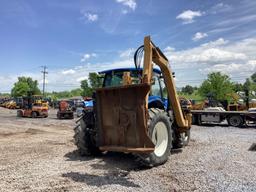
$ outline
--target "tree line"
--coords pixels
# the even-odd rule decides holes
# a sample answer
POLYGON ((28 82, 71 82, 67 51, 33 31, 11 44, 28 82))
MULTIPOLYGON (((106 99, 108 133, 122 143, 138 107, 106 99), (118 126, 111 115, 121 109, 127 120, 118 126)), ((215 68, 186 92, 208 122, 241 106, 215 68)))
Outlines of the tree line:
MULTIPOLYGON (((227 94, 236 92, 241 91, 251 90, 256 91, 256 72, 252 74, 249 78, 246 79, 245 83, 241 84, 242 83, 236 83, 232 82, 229 76, 225 74, 218 72, 215 72, 208 74, 207 79, 198 87, 194 87, 188 84, 182 88, 179 94, 187 96, 196 95, 200 96, 202 98, 209 97, 209 93, 214 99, 219 100, 225 99, 227 94)), ((100 75, 96 73, 89 73, 89 78, 81 81, 80 88, 77 88, 70 91, 62 91, 58 92, 54 91, 45 93, 47 97, 51 97, 54 100, 62 98, 67 98, 75 96, 91 96, 95 89, 101 87, 102 83, 102 79, 100 75)), ((38 87, 38 81, 34 80, 30 77, 18 77, 18 81, 14 85, 11 91, 11 96, 14 97, 26 96, 29 90, 33 95, 39 95, 42 93, 38 87)))
MULTIPOLYGON (((102 81, 100 77, 101 76, 96 73, 89 73, 89 78, 81 81, 81 85, 80 88, 73 89, 70 91, 62 91, 58 92, 54 91, 50 92, 46 92, 46 97, 50 97, 54 100, 62 98, 67 98, 77 96, 91 96, 93 92, 96 88, 100 87, 102 83, 102 81)), ((26 96, 28 92, 31 92, 33 96, 34 95, 38 95, 42 94, 38 86, 38 81, 34 80, 30 77, 26 77, 22 76, 24 77, 18 77, 18 81, 14 83, 14 85, 11 91, 11 94, 3 94, 6 96, 19 97, 26 96)))
POLYGON ((207 79, 203 81, 203 83, 198 87, 194 87, 190 85, 186 85, 181 89, 180 94, 187 95, 198 94, 201 98, 205 98, 210 96, 214 99, 219 100, 223 100, 227 98, 227 95, 231 93, 251 91, 256 91, 256 72, 252 74, 249 78, 246 78, 245 83, 241 84, 242 83, 236 83, 232 82, 230 77, 228 75, 220 73, 221 72, 213 72, 209 74, 208 73, 207 79))

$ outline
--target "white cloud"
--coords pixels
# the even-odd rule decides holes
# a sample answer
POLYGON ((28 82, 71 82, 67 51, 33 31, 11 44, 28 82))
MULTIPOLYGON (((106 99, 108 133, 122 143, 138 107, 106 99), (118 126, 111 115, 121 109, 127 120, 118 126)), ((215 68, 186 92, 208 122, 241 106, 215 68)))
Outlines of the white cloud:
POLYGON ((233 19, 235 18, 231 18, 229 19, 223 20, 217 23, 216 26, 234 26, 236 24, 245 24, 247 23, 256 21, 256 14, 251 14, 253 15, 249 15, 241 16, 240 17, 233 19))
MULTIPOLYGON (((192 79, 205 78, 206 73, 214 71, 221 71, 228 74, 232 77, 238 77, 243 75, 243 77, 249 77, 256 69, 256 58, 255 54, 256 50, 256 38, 246 39, 241 41, 235 42, 230 42, 222 38, 217 39, 217 40, 202 44, 196 47, 185 50, 175 50, 175 48, 169 46, 164 49, 164 51, 170 62, 171 66, 176 73, 176 77, 181 81, 177 81, 178 87, 183 83, 191 83, 188 79, 192 79), (194 71, 198 73, 198 76, 191 76, 194 71), (182 70, 175 71, 180 68, 182 70)), ((103 63, 88 63, 80 68, 75 74, 71 75, 71 82, 77 82, 82 79, 88 77, 88 73, 92 71, 96 72, 109 69, 127 67, 134 67, 134 64, 132 56, 135 50, 131 48, 120 52, 120 58, 110 63, 109 62, 103 63)), ((202 81, 192 81, 192 84, 196 82, 199 83, 202 81)), ((246 78, 239 78, 242 82, 246 78)))
POLYGON ((236 64, 238 63, 218 64, 214 65, 208 68, 202 69, 200 71, 206 74, 208 74, 210 72, 219 71, 217 72, 222 72, 226 74, 231 74, 234 78, 236 75, 234 74, 249 74, 248 77, 252 74, 253 71, 256 71, 256 60, 250 60, 245 63, 236 64))
MULTIPOLYGON (((200 75, 204 77, 207 73, 215 71, 220 71, 229 75, 236 80, 240 77, 239 80, 243 82, 244 78, 250 76, 256 69, 256 58, 255 54, 256 50, 256 38, 247 39, 236 42, 230 42, 222 38, 218 39, 218 40, 209 42, 196 47, 185 50, 174 51, 170 50, 170 51, 165 50, 165 53, 170 61, 171 65, 174 70, 181 70, 188 73, 188 78, 191 71, 192 72, 197 72, 200 77, 200 75)), ((190 78, 196 78, 194 77, 190 77, 190 78)))
POLYGON ((90 54, 84 54, 82 58, 81 57, 81 62, 83 62, 89 59, 90 58, 90 54))
POLYGON ((134 48, 130 48, 126 50, 120 52, 120 57, 123 58, 127 58, 132 57, 135 51, 135 49, 134 48))
POLYGON ((75 68, 75 70, 79 70, 83 68, 83 66, 81 65, 77 65, 79 66, 75 66, 74 70, 75 68))
POLYGON ((183 24, 187 24, 192 23, 196 20, 194 20, 195 17, 199 17, 203 15, 204 13, 200 11, 197 11, 187 10, 185 11, 184 11, 176 17, 176 19, 180 19, 183 20, 183 24))
POLYGON ((80 61, 82 62, 86 62, 84 61, 88 60, 93 57, 97 57, 97 54, 93 53, 89 54, 90 53, 87 53, 83 55, 80 61))
POLYGON ((76 79, 77 82, 81 82, 83 80, 88 79, 88 76, 83 76, 76 79))
POLYGON ((89 22, 96 22, 98 19, 98 15, 96 14, 91 13, 87 12, 82 12, 83 18, 84 19, 85 19, 89 22))
POLYGON ((197 47, 186 50, 171 52, 173 53, 166 52, 167 55, 173 63, 180 63, 181 65, 188 64, 189 67, 192 63, 194 63, 198 65, 207 64, 211 64, 221 62, 233 61, 242 60, 246 60, 247 58, 246 54, 247 53, 234 50, 231 50, 229 46, 227 46, 228 41, 226 41, 222 38, 218 39, 218 40, 203 44, 197 47))
POLYGON ((207 63, 215 63, 228 61, 237 60, 244 60, 246 59, 246 55, 243 53, 238 53, 224 50, 220 48, 205 48, 202 46, 200 47, 188 50, 177 52, 172 53, 171 56, 171 61, 177 63, 179 62, 192 63, 202 64, 207 63))
POLYGON ((13 85, 17 80, 17 76, 14 75, 0 74, 0 80, 1 84, 0 91, 1 93, 10 92, 13 85))
MULTIPOLYGON (((176 72, 176 77, 180 80, 176 82, 178 86, 189 84, 199 85, 206 76, 206 73, 214 71, 220 71, 229 75, 235 80, 239 79, 240 82, 244 82, 245 78, 250 76, 254 72, 256 71, 256 38, 245 39, 237 42, 231 42, 221 38, 195 47, 184 50, 175 50, 175 48, 169 46, 164 49, 165 54, 168 58, 173 71, 176 72)), ((80 81, 88 78, 90 72, 97 72, 108 69, 128 67, 134 67, 134 63, 132 57, 133 49, 131 48, 120 52, 120 58, 112 62, 88 63, 86 61, 75 66, 65 69, 60 69, 52 70, 49 65, 49 74, 47 74, 46 78, 48 82, 46 87, 46 91, 54 91, 69 90, 80 87, 80 81)), ((21 73, 13 75, 3 74, 0 73, 0 81, 1 83, 0 92, 9 92, 19 76, 29 76, 34 79, 38 80, 40 89, 42 89, 42 75, 39 70, 37 73, 21 73)), ((87 54, 83 56, 88 59, 97 55, 94 53, 87 54)))
POLYGON ((198 33, 194 34, 193 38, 192 39, 193 41, 197 41, 204 38, 208 36, 207 33, 196 32, 198 33))
MULTIPOLYGON (((101 66, 106 67, 102 64, 86 64, 84 65, 78 65, 65 70, 61 69, 56 69, 52 70, 50 66, 48 67, 49 71, 49 72, 46 77, 46 91, 48 92, 55 91, 59 91, 75 89, 80 87, 80 80, 87 79, 88 79, 88 74, 91 72, 96 72, 102 69, 101 66)), ((37 80, 39 83, 38 87, 42 90, 43 77, 39 70, 38 72, 25 72, 13 75, 6 75, 2 76, 0 73, 0 79, 1 83, 0 92, 10 92, 12 87, 14 83, 18 81, 18 77, 23 76, 30 77, 34 80, 37 80)))
POLYGON ((118 3, 124 4, 123 5, 128 7, 134 11, 136 8, 137 4, 135 0, 116 0, 117 4, 118 3))
POLYGON ((220 38, 214 41, 211 41, 207 43, 202 44, 201 47, 205 47, 212 48, 222 46, 230 42, 227 40, 222 39, 224 38, 220 38))
POLYGON ((221 2, 222 3, 219 3, 215 5, 210 9, 210 13, 215 14, 223 12, 227 12, 232 10, 232 6, 221 2))
POLYGON ((75 70, 71 69, 67 70, 62 71, 62 74, 66 75, 70 74, 74 74, 75 72, 75 70))
POLYGON ((168 46, 163 50, 166 52, 176 51, 175 50, 175 48, 173 47, 168 46))
MULTIPOLYGON (((39 84, 43 84, 44 80, 42 78, 39 82, 39 84)), ((49 80, 45 79, 45 84, 49 84, 49 80)))
POLYGON ((88 20, 94 22, 92 21, 97 21, 98 19, 98 15, 96 14, 88 14, 87 16, 88 20))

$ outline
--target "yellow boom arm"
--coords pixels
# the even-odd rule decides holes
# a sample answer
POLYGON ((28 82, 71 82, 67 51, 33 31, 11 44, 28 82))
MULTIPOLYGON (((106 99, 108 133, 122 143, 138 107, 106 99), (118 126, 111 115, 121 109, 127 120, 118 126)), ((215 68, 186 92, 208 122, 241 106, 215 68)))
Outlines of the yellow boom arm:
MULTIPOLYGON (((177 124, 179 128, 183 129, 190 128, 191 124, 191 114, 184 115, 181 108, 178 96, 177 95, 174 79, 172 75, 172 72, 169 66, 169 62, 168 60, 160 50, 159 48, 155 47, 155 46, 151 41, 150 36, 146 36, 144 39, 144 56, 143 77, 143 83, 147 83, 150 84, 151 82, 152 73, 153 67, 153 62, 159 66, 162 72, 164 79, 170 102, 170 106, 173 110, 176 121, 177 124)), ((146 98, 146 102, 148 101, 146 98)))

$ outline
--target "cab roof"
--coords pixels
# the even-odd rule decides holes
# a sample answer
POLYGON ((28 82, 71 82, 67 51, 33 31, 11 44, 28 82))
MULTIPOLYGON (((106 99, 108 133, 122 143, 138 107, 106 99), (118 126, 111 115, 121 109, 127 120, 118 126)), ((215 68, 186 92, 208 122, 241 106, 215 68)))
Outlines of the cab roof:
MULTIPOLYGON (((98 73, 101 74, 110 73, 114 71, 115 72, 130 71, 135 71, 138 69, 134 68, 115 68, 117 69, 113 69, 105 70, 98 73)), ((156 74, 161 74, 161 71, 159 69, 155 68, 153 68, 153 72, 158 73, 156 74)), ((137 70, 141 71, 144 69, 140 68, 137 70)))

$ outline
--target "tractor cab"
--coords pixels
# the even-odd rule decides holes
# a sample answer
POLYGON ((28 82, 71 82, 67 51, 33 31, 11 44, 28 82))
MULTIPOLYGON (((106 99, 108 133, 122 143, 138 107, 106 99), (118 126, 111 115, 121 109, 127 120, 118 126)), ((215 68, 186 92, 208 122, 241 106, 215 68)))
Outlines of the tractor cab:
MULTIPOLYGON (((131 78, 131 84, 137 84, 141 83, 142 71, 141 67, 140 69, 133 68, 120 68, 116 69, 106 70, 98 73, 102 75, 103 75, 104 79, 103 80, 103 87, 111 87, 122 86, 124 83, 124 74, 128 73, 131 78)), ((168 102, 167 97, 167 93, 165 85, 164 80, 161 75, 161 71, 159 69, 155 68, 153 70, 152 80, 151 83, 152 84, 149 97, 148 100, 148 104, 149 108, 156 107, 167 110, 168 102)))

